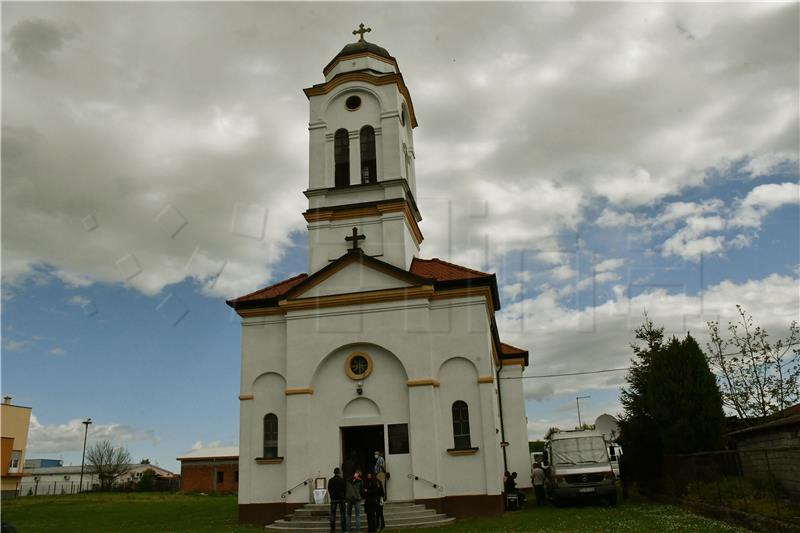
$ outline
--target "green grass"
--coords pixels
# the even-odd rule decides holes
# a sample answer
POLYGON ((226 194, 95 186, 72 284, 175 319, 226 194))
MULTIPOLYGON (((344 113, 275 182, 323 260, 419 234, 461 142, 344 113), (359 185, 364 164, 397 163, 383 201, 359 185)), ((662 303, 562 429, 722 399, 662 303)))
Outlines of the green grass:
MULTIPOLYGON (((264 531, 260 527, 237 524, 237 503, 235 495, 209 496, 174 494, 88 494, 67 496, 27 497, 3 502, 2 509, 3 520, 16 526, 20 533, 80 532, 91 533, 213 532, 218 533, 264 531)), ((739 529, 695 515, 674 507, 647 503, 623 503, 616 507, 593 505, 560 508, 546 507, 539 510, 529 502, 524 510, 506 513, 502 518, 480 519, 465 519, 449 526, 428 530, 432 533, 477 532, 681 532, 733 532, 739 529)))
POLYGON ((768 487, 761 486, 753 481, 742 477, 724 477, 715 481, 690 483, 687 488, 687 499, 702 501, 714 505, 719 505, 774 518, 800 517, 800 505, 787 499, 786 496, 775 499, 768 487))
POLYGON ((76 495, 33 497, 23 497, 2 503, 2 520, 16 526, 18 533, 94 532, 101 533, 203 532, 214 533, 251 533, 264 531, 261 527, 238 525, 236 495, 209 496, 189 495, 171 493, 92 493, 76 495))

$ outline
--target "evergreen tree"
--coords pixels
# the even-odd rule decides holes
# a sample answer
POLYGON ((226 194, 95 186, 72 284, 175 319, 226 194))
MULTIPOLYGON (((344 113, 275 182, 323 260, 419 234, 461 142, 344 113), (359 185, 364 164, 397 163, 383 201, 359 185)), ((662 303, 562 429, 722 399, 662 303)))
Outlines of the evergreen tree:
POLYGON ((632 345, 635 356, 626 379, 628 385, 622 390, 621 397, 624 413, 620 420, 621 437, 618 442, 622 445, 628 477, 645 490, 660 490, 662 481, 664 455, 712 450, 721 448, 724 425, 721 396, 714 374, 710 371, 706 357, 691 335, 682 340, 674 338, 664 344, 663 328, 656 328, 646 315, 644 323, 635 330, 636 339, 641 343, 632 345))
POLYGON ((724 429, 724 418, 721 395, 714 375, 710 370, 704 353, 691 335, 682 340, 672 338, 666 346, 656 352, 650 361, 646 400, 651 415, 657 426, 663 454, 675 454, 714 450, 722 448, 722 436, 724 429))
POLYGON ((661 441, 658 431, 658 426, 648 403, 648 393, 651 362, 657 353, 663 348, 663 327, 657 329, 645 312, 643 324, 635 329, 635 337, 638 342, 631 345, 635 357, 631 362, 631 367, 626 378, 627 387, 623 388, 620 397, 625 413, 619 419, 620 431, 619 443, 622 447, 625 460, 626 475, 640 487, 646 489, 656 489, 661 476, 662 466, 662 454, 661 441))

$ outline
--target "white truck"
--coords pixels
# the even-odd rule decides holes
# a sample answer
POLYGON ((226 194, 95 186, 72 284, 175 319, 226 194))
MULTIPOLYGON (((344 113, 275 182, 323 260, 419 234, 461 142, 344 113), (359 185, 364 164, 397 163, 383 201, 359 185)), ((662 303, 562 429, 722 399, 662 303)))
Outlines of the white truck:
POLYGON ((572 500, 591 497, 606 499, 612 506, 617 503, 616 479, 608 451, 608 446, 602 434, 592 430, 577 430, 553 433, 545 444, 544 461, 546 468, 549 494, 556 505, 572 500))

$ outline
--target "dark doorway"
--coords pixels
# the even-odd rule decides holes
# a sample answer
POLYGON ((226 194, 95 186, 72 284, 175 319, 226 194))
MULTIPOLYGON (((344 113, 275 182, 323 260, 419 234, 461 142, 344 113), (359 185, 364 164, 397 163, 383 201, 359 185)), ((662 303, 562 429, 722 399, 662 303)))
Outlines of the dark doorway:
POLYGON ((343 473, 346 479, 352 476, 356 468, 360 468, 365 478, 367 473, 372 471, 375 463, 374 452, 379 450, 385 458, 384 447, 384 427, 381 425, 369 426, 341 427, 342 449, 343 473))

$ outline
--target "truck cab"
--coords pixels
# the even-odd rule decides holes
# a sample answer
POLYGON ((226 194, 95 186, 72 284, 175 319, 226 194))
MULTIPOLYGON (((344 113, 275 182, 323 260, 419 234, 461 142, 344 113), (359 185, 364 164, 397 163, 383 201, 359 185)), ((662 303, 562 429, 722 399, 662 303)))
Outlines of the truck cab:
POLYGON ((603 498, 613 505, 617 502, 616 478, 608 452, 608 446, 602 434, 592 430, 576 430, 553 433, 545 445, 544 459, 550 495, 556 505, 572 500, 583 498, 603 498))

